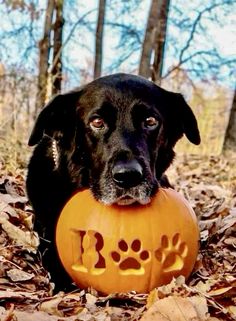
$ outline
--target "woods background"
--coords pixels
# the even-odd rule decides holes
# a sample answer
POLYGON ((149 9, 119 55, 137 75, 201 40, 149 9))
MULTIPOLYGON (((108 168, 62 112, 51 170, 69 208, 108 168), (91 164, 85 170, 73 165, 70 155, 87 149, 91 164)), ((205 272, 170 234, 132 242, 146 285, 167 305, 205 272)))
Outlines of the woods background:
MULTIPOLYGON (((14 166, 25 165, 27 149, 27 140, 34 121, 40 110, 51 96, 80 85, 100 76, 116 72, 128 72, 138 74, 148 78, 167 89, 182 93, 195 112, 198 118, 202 137, 202 144, 200 150, 184 141, 176 147, 181 152, 219 155, 226 148, 235 149, 236 143, 235 68, 236 57, 235 20, 236 4, 235 0, 216 0, 204 1, 196 0, 188 4, 180 0, 173 1, 165 0, 119 0, 79 1, 49 0, 45 1, 29 0, 2 0, 0 6, 1 25, 0 35, 0 153, 10 156, 6 160, 14 166), (26 152, 22 154, 22 147, 26 152)), ((0 159, 2 163, 6 161, 5 157, 0 159)))

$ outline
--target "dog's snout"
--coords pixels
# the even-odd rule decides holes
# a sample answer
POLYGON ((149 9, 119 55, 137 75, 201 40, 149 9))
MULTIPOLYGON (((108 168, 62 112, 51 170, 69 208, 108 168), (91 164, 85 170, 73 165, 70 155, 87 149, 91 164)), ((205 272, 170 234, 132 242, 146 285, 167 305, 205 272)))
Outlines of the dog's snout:
POLYGON ((115 183, 120 187, 125 188, 129 188, 134 187, 140 184, 143 176, 143 170, 140 164, 136 160, 132 160, 130 161, 118 161, 114 166, 112 170, 112 176, 115 183))

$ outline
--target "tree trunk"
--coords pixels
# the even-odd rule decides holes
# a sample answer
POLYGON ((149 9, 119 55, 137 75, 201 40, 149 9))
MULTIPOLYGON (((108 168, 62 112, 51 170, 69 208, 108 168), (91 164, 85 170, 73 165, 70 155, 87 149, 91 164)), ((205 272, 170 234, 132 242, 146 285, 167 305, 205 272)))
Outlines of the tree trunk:
POLYGON ((60 92, 61 91, 62 73, 62 45, 63 25, 64 25, 63 10, 64 0, 56 0, 55 2, 55 6, 56 16, 54 25, 53 50, 53 61, 51 70, 52 82, 52 95, 54 95, 60 92))
POLYGON ((143 44, 142 51, 139 68, 139 75, 148 78, 151 76, 150 64, 151 62, 151 57, 153 49, 155 37, 156 27, 157 29, 158 18, 160 10, 160 2, 163 2, 159 0, 152 0, 148 18, 146 30, 143 44))
POLYGON ((35 116, 36 116, 39 111, 43 106, 45 103, 47 95, 47 88, 48 72, 49 64, 50 42, 50 36, 51 32, 53 15, 54 5, 54 0, 48 0, 47 5, 45 20, 44 27, 44 33, 43 37, 39 42, 39 64, 38 85, 36 97, 35 116))
POLYGON ((235 92, 231 110, 228 124, 226 131, 224 143, 224 150, 229 149, 236 150, 236 90, 235 92))
POLYGON ((152 80, 159 85, 161 84, 161 79, 163 66, 166 38, 167 28, 168 16, 170 0, 160 0, 161 4, 161 9, 159 14, 158 21, 155 38, 154 51, 154 59, 152 71, 152 80))
POLYGON ((95 48, 96 46, 95 53, 94 73, 94 78, 97 78, 101 76, 102 64, 102 60, 103 40, 103 34, 104 28, 105 14, 106 4, 106 0, 99 0, 99 8, 97 24, 96 35, 95 48))

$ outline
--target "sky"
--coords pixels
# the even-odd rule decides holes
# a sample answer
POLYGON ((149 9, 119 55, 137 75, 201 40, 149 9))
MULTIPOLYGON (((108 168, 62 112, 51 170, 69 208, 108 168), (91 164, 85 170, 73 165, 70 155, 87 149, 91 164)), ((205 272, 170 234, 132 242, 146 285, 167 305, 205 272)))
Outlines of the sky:
MULTIPOLYGON (((65 19, 64 39, 66 40, 72 29, 74 29, 73 35, 64 49, 64 61, 69 79, 68 86, 78 85, 81 80, 81 69, 92 77, 92 70, 95 44, 94 33, 96 24, 98 0, 81 1, 77 0, 65 1, 64 15, 65 19), (84 25, 74 28, 74 24, 86 14, 86 26, 84 25)), ((37 52, 34 48, 41 36, 44 16, 45 0, 37 1, 37 7, 39 18, 33 24, 29 24, 29 15, 27 11, 11 10, 2 3, 0 5, 1 26, 0 31, 0 61, 5 65, 9 64, 30 72, 36 75, 38 58, 37 52), (17 36, 11 31, 15 28, 19 28, 17 36), (20 28, 26 23, 27 28, 20 28), (33 34, 33 39, 28 36, 33 34)), ((141 45, 135 38, 131 39, 134 47, 130 52, 125 62, 116 68, 114 66, 117 59, 126 56, 129 45, 129 39, 120 48, 119 44, 120 40, 119 28, 110 27, 114 23, 134 26, 140 34, 140 39, 143 39, 150 4, 150 0, 140 0, 140 6, 127 14, 121 14, 121 6, 118 0, 109 0, 108 5, 117 2, 113 6, 116 10, 107 9, 106 16, 106 23, 104 35, 104 49, 103 70, 104 74, 122 71, 137 72, 141 52, 140 49, 141 45)), ((229 6, 225 15, 220 6, 213 13, 206 12, 203 16, 188 50, 183 57, 185 58, 198 51, 205 51, 215 48, 225 59, 236 57, 236 38, 235 34, 236 24, 235 14, 236 10, 236 1, 234 6, 229 6)), ((189 31, 199 12, 201 10, 220 0, 194 0, 190 1, 172 0, 169 15, 168 34, 165 57, 164 74, 173 64, 177 64, 179 55, 189 38, 189 31)), ((192 60, 197 66, 200 62, 204 66, 207 57, 203 55, 192 60)), ((223 62, 216 76, 223 76, 229 70, 223 62)), ((235 76, 232 71, 231 79, 223 79, 227 83, 233 83, 235 76)), ((214 61, 212 61, 212 72, 214 67, 214 61)), ((26 0, 27 5, 31 1, 26 0)))
MULTIPOLYGON (((201 18, 201 22, 197 28, 192 42, 188 51, 183 57, 186 58, 190 55, 200 51, 204 52, 215 48, 220 55, 227 59, 236 59, 236 38, 235 34, 236 24, 235 14, 236 10, 236 1, 234 6, 225 6, 226 12, 220 6, 212 11, 206 11, 201 18)), ((104 48, 103 71, 106 74, 112 72, 120 71, 137 72, 138 65, 141 53, 140 48, 141 44, 134 41, 134 48, 127 60, 116 69, 111 67, 117 59, 126 56, 126 51, 127 42, 121 49, 119 46, 119 34, 118 29, 111 28, 110 23, 123 23, 127 25, 132 24, 141 34, 141 39, 143 38, 151 0, 142 0, 140 5, 134 12, 124 15, 120 15, 119 6, 117 6, 115 11, 107 9, 106 14, 106 23, 104 37, 104 48)), ((189 37, 189 31, 200 11, 210 7, 212 3, 218 1, 194 0, 183 4, 183 0, 172 0, 170 6, 167 43, 165 56, 164 73, 174 64, 177 64, 180 51, 185 45, 189 37), (186 26, 186 31, 180 26, 183 22, 186 26), (177 25, 176 21, 180 24, 177 25)), ((82 30, 74 37, 80 38, 82 43, 88 46, 81 47, 78 56, 78 48, 71 42, 67 49, 71 56, 76 67, 79 68, 91 69, 95 41, 93 33, 89 34, 82 30)), ((235 75, 232 74, 230 78, 223 79, 228 70, 225 61, 217 71, 213 71, 216 61, 212 60, 212 70, 222 83, 231 84, 235 81, 235 75)), ((97 7, 98 1, 93 0, 85 3, 84 9, 80 8, 80 14, 82 15, 89 10, 97 7)), ((96 23, 97 12, 95 11, 90 14, 91 25, 96 23)), ((203 65, 205 64, 206 56, 202 55, 200 58, 203 65)), ((199 57, 196 57, 193 63, 198 64, 199 57)), ((210 74, 210 70, 206 71, 210 74)))

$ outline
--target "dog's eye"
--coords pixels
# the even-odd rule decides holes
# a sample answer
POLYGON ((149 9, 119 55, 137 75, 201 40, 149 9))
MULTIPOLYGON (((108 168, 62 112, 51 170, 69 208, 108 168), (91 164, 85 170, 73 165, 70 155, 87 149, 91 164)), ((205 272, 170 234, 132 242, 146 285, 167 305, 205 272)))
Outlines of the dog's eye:
POLYGON ((103 119, 99 117, 96 118, 95 118, 90 122, 90 126, 95 129, 104 129, 105 127, 105 123, 103 119))
POLYGON ((158 121, 155 117, 151 116, 146 118, 144 123, 145 127, 149 128, 150 129, 154 129, 158 126, 159 122, 158 121))

